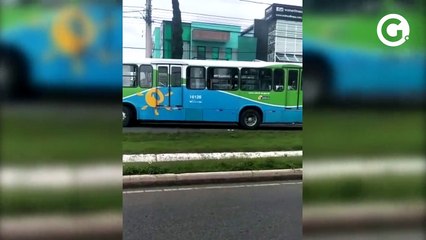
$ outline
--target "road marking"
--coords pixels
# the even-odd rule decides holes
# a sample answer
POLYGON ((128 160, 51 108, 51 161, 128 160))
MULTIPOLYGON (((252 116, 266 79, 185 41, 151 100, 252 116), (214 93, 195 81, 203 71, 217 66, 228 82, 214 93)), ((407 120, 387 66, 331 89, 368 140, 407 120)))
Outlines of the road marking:
POLYGON ((154 189, 150 189, 134 190, 124 191, 123 194, 127 194, 148 193, 169 192, 184 191, 205 190, 226 189, 242 188, 257 187, 268 187, 272 186, 289 185, 299 185, 303 183, 299 181, 295 182, 288 182, 276 183, 254 184, 246 184, 234 185, 214 186, 192 187, 178 187, 172 188, 154 189))
POLYGON ((123 163, 140 162, 149 162, 147 163, 156 162, 181 161, 195 160, 218 159, 240 158, 251 159, 255 158, 278 157, 298 157, 303 156, 303 151, 271 151, 267 152, 230 152, 208 153, 176 153, 154 154, 137 154, 123 155, 123 163))

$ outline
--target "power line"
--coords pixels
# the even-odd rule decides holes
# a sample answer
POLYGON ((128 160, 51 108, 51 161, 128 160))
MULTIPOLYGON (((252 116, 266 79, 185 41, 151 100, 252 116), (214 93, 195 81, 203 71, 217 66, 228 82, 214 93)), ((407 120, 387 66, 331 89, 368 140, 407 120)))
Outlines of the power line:
MULTIPOLYGON (((199 13, 187 12, 183 11, 180 13, 183 13, 193 15, 198 15, 211 17, 224 18, 236 20, 242 20, 253 21, 253 19, 244 18, 234 17, 230 17, 219 15, 209 14, 199 13)), ((173 11, 169 9, 157 8, 153 8, 153 10, 157 10, 171 12, 173 11)))
MULTIPOLYGON (((122 48, 129 49, 142 50, 146 50, 146 48, 142 47, 134 47, 126 46, 122 48)), ((255 51, 240 51, 236 50, 238 51, 234 51, 231 53, 258 53, 255 51)), ((304 53, 302 52, 284 52, 287 54, 293 54, 298 55, 304 53)), ((198 51, 196 50, 182 50, 185 52, 190 52, 195 53, 198 51)), ((158 51, 162 51, 165 49, 155 49, 155 48, 151 50, 158 51)), ((209 50, 207 51, 206 49, 205 53, 212 53, 214 52, 209 50)))
POLYGON ((145 7, 139 6, 129 5, 125 5, 127 6, 123 6, 123 8, 138 8, 145 9, 145 7))
MULTIPOLYGON (((220 15, 211 14, 199 13, 189 12, 185 11, 181 11, 181 13, 192 15, 204 16, 218 18, 222 18, 235 20, 252 21, 254 20, 252 19, 235 17, 231 17, 220 15)), ((158 8, 152 8, 152 10, 157 10, 162 11, 171 12, 174 11, 170 9, 158 8)), ((123 7, 127 7, 131 8, 131 7, 135 8, 139 8, 146 9, 142 7, 130 6, 125 6, 123 7)), ((144 10, 135 10, 131 12, 135 12, 140 11, 142 12, 144 10)))
POLYGON ((134 12, 141 13, 141 14, 145 11, 139 10, 123 10, 123 13, 136 13, 134 12))
MULTIPOLYGON (((282 35, 272 34, 268 34, 268 37, 274 37, 279 38, 290 39, 303 40, 303 37, 284 36, 282 35)), ((301 35, 302 33, 302 31, 288 31, 288 30, 284 33, 294 35, 301 35)), ((153 17, 152 22, 160 24, 165 20, 154 18, 153 17)), ((232 31, 228 30, 226 31, 222 31, 225 32, 241 34, 245 31, 232 31)), ((133 17, 127 16, 122 18, 135 19, 143 20, 143 18, 141 17, 133 17)), ((195 28, 198 29, 203 30, 200 28, 195 28)), ((211 30, 214 31, 216 30, 211 30)), ((218 29, 217 31, 219 31, 218 29)))
POLYGON ((135 19, 139 19, 143 20, 144 18, 143 17, 129 16, 123 16, 123 18, 135 19))
POLYGON ((258 4, 271 5, 271 3, 260 2, 256 1, 248 0, 239 0, 242 2, 246 2, 258 4))

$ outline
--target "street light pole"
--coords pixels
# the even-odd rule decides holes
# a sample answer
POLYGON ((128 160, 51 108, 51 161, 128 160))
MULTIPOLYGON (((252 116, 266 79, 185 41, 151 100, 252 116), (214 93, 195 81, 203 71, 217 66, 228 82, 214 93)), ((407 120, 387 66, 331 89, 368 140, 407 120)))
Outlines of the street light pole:
POLYGON ((145 54, 147 58, 151 58, 152 54, 152 38, 151 33, 152 15, 152 11, 151 0, 146 0, 146 13, 144 17, 144 19, 146 23, 146 29, 145 36, 146 44, 145 48, 146 54, 145 54))

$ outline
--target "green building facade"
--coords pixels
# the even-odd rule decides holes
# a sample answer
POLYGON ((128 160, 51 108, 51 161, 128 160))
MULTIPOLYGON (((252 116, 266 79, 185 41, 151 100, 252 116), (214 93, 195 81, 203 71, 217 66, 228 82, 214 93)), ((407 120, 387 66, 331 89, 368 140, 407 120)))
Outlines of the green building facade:
POLYGON ((155 28, 153 34, 153 48, 152 57, 155 58, 161 58, 161 33, 160 28, 155 28))
MULTIPOLYGON (((241 28, 240 26, 210 23, 196 22, 190 23, 182 23, 183 33, 182 32, 183 44, 183 59, 198 59, 221 60, 243 60, 250 61, 255 59, 256 55, 256 38, 250 37, 244 37, 240 36, 241 28)), ((154 29, 153 39, 154 43, 153 58, 171 58, 171 44, 172 34, 171 21, 163 21, 161 27, 154 29)))

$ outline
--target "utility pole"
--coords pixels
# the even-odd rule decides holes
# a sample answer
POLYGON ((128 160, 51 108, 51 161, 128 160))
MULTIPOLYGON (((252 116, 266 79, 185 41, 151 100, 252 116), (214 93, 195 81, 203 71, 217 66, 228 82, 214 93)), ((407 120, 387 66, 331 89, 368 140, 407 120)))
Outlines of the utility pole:
POLYGON ((146 56, 147 58, 151 58, 152 52, 152 35, 151 31, 152 17, 152 11, 151 0, 146 0, 146 13, 144 17, 144 19, 146 23, 146 29, 145 34, 146 44, 145 48, 146 52, 146 56))

